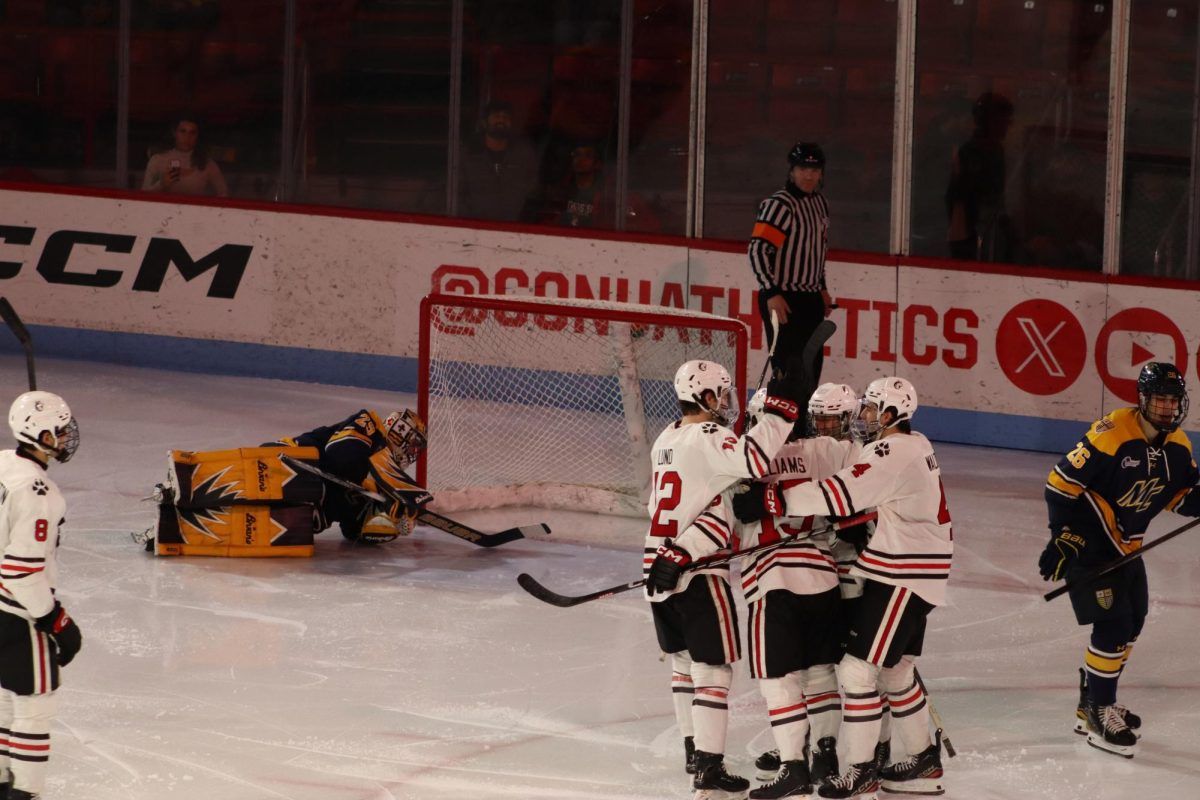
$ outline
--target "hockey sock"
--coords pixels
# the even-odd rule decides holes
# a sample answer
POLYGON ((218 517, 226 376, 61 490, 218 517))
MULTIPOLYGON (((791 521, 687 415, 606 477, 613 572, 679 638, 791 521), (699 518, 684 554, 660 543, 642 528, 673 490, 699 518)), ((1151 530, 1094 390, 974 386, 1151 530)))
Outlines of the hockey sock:
POLYGON ((1104 650, 1093 644, 1087 648, 1085 655, 1085 668, 1087 672, 1087 688, 1089 701, 1099 706, 1113 705, 1116 701, 1118 680, 1124 664, 1123 646, 1113 650, 1104 650))
POLYGON ((890 741, 892 724, 892 717, 891 706, 888 697, 885 693, 881 692, 881 723, 879 741, 884 742, 890 741))
POLYGON ((728 694, 732 676, 732 668, 728 665, 711 665, 693 662, 691 670, 695 691, 692 707, 692 717, 694 729, 694 741, 697 751, 722 754, 725 750, 728 713, 728 694))
POLYGON ((801 686, 808 705, 808 712, 813 741, 817 742, 826 737, 837 737, 842 720, 842 703, 834 664, 815 666, 801 672, 801 686))
POLYGON ((908 755, 914 755, 928 748, 932 742, 929 731, 929 712, 927 699, 920 685, 915 679, 914 665, 910 656, 903 656, 895 667, 884 668, 881 673, 881 683, 887 692, 891 710, 892 726, 899 737, 908 755))
POLYGON ((800 687, 797 673, 792 673, 781 678, 766 678, 758 680, 760 691, 767 704, 772 733, 780 752, 780 758, 783 762, 803 758, 804 745, 809 731, 809 719, 804 695, 800 687))
POLYGON ((46 767, 50 752, 50 726, 57 707, 57 697, 52 693, 27 696, 12 696, 13 719, 9 735, 9 767, 13 776, 12 786, 34 795, 40 794, 44 789, 46 767))
POLYGON ((1125 647, 1122 656, 1120 669, 1118 673, 1118 679, 1119 679, 1127 664, 1131 655, 1134 644, 1134 642, 1129 642, 1125 647))
POLYGON ((9 746, 8 742, 13 715, 13 695, 6 690, 0 689, 0 784, 8 779, 9 755, 9 746))
POLYGON ((839 667, 841 683, 844 691, 843 700, 843 721, 840 739, 846 750, 847 763, 857 764, 873 760, 875 747, 878 742, 881 716, 881 699, 877 689, 878 667, 847 653, 842 660, 839 667))
POLYGON ((683 737, 694 736, 692 713, 692 704, 694 697, 694 686, 691 674, 692 662, 689 654, 685 651, 671 655, 672 663, 671 689, 675 715, 680 732, 683 737))

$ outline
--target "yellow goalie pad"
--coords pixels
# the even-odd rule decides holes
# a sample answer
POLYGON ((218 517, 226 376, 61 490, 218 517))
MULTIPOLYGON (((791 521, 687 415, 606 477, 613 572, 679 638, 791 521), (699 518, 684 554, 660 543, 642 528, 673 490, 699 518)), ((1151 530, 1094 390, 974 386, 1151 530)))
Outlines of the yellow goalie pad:
POLYGON ((316 464, 318 459, 316 447, 260 447, 204 452, 176 450, 170 452, 169 479, 168 486, 172 490, 174 505, 185 508, 207 508, 250 503, 320 504, 323 499, 324 488, 321 479, 307 472, 294 470, 280 460, 279 455, 288 455, 296 459, 316 464))
POLYGON ((313 536, 316 531, 315 510, 314 506, 271 506, 260 504, 244 504, 221 507, 189 509, 162 503, 155 539, 155 553, 161 556, 189 555, 235 557, 310 557, 313 553, 313 536))

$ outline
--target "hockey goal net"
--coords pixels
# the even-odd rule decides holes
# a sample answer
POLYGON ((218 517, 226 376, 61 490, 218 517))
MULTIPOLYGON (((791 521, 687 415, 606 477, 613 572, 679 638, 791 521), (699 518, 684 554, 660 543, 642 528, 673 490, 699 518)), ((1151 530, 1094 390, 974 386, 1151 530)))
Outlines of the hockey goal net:
POLYGON ((421 303, 419 412, 428 424, 429 447, 418 466, 418 476, 435 496, 434 507, 445 511, 522 504, 644 517, 650 472, 650 446, 664 427, 679 417, 672 377, 687 359, 708 359, 727 366, 740 397, 744 397, 748 330, 741 321, 687 310, 602 301, 433 294, 421 303))

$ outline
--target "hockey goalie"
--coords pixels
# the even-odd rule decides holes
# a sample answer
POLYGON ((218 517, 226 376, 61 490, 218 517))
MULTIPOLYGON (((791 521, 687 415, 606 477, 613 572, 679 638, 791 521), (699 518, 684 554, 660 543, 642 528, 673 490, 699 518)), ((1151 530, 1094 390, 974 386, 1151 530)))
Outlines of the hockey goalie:
POLYGON ((156 487, 160 518, 145 546, 159 555, 200 555, 237 557, 312 556, 314 535, 337 523, 347 541, 380 544, 411 533, 419 509, 432 498, 418 489, 405 472, 426 446, 425 424, 412 410, 397 411, 385 416, 364 408, 343 421, 255 447, 216 451, 170 451, 167 482, 156 487), (291 465, 281 456, 316 467, 321 471, 383 499, 370 499, 365 492, 329 483, 317 475, 291 465))

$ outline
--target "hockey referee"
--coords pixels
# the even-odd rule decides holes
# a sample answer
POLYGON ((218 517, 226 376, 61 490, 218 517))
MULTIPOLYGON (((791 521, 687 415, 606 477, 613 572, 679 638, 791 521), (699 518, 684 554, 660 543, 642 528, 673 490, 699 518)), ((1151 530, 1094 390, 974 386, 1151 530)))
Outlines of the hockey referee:
MULTIPOLYGON (((778 316, 780 340, 772 357, 772 366, 778 374, 791 357, 798 355, 818 323, 832 312, 832 299, 826 288, 825 267, 829 218, 827 201, 821 192, 825 155, 817 143, 799 142, 788 152, 789 172, 785 187, 761 201, 748 248, 749 262, 759 286, 758 304, 767 334, 767 347, 771 345, 773 334, 770 321, 771 311, 778 316)), ((818 357, 815 381, 819 381, 822 358, 818 357)))

